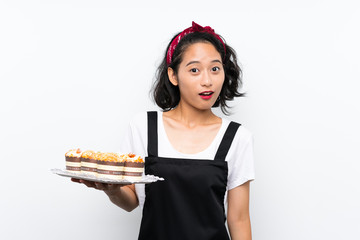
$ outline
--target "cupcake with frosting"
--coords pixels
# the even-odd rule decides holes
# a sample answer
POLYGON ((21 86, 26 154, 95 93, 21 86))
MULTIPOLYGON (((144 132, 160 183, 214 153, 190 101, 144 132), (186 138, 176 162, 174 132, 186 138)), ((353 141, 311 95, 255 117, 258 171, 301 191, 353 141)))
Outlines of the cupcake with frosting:
POLYGON ((80 173, 81 171, 81 155, 82 153, 80 149, 79 148, 77 149, 72 149, 65 153, 66 165, 66 170, 70 172, 80 173))
POLYGON ((83 173, 97 177, 97 162, 95 158, 96 152, 95 152, 91 150, 87 150, 81 153, 81 173, 83 173))
POLYGON ((123 179, 125 179, 129 181, 137 181, 142 179, 142 175, 144 171, 144 161, 141 157, 131 153, 123 155, 124 160, 125 158, 124 171, 124 175, 123 179))
POLYGON ((120 157, 122 156, 119 154, 110 152, 108 153, 103 153, 97 156, 97 171, 98 177, 111 179, 114 180, 119 180, 123 179, 124 163, 124 159, 120 157))

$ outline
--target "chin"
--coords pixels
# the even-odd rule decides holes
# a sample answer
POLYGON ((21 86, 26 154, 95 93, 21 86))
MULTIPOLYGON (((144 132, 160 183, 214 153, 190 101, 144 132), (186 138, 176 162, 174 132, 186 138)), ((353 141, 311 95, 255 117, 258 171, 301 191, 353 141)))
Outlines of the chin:
POLYGON ((210 104, 206 104, 206 106, 204 105, 197 107, 196 108, 202 111, 204 111, 211 110, 213 105, 215 104, 213 103, 208 103, 210 104))

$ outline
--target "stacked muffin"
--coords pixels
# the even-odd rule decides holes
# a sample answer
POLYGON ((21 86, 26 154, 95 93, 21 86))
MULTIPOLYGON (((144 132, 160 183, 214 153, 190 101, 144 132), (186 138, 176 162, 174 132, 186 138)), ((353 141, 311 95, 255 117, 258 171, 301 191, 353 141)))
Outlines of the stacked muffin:
POLYGON ((85 150, 87 151, 82 152, 81 157, 81 172, 92 176, 97 176, 97 165, 96 154, 94 151, 90 150, 85 150))
POLYGON ((119 154, 113 153, 99 153, 97 156, 97 169, 98 177, 103 178, 109 178, 115 180, 119 180, 123 179, 124 173, 124 168, 125 160, 121 158, 119 154))
POLYGON ((69 150, 65 155, 66 159, 66 170, 72 172, 80 172, 81 170, 81 155, 82 153, 80 149, 71 149, 73 150, 69 150))
POLYGON ((139 156, 129 153, 131 154, 128 154, 124 155, 125 162, 124 167, 124 174, 123 178, 128 180, 131 181, 136 181, 141 179, 142 178, 142 174, 144 170, 144 163, 143 159, 139 156))
POLYGON ((94 177, 101 178, 105 178, 114 180, 118 180, 137 181, 142 179, 142 175, 144 171, 144 161, 141 157, 131 153, 127 154, 123 154, 108 152, 97 152, 89 150, 83 152, 79 149, 73 149, 68 151, 65 155, 66 161, 66 170, 72 172, 83 173, 94 177))

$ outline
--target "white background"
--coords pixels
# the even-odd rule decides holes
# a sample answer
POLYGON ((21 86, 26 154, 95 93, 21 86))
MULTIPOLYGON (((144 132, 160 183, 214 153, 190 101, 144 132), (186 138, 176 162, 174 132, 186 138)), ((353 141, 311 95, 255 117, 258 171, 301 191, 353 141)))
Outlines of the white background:
POLYGON ((359 135, 360 27, 360 5, 355 1, 280 1, 149 1, 126 3, 119 1, 0 1, 0 97, 1 115, 0 136, 1 156, 0 239, 136 239, 141 217, 139 207, 130 214, 111 204, 105 194, 50 173, 51 168, 64 168, 64 152, 75 147, 105 151, 116 151, 123 132, 132 116, 139 111, 158 109, 148 98, 155 71, 173 34, 190 26, 192 19, 203 26, 210 25, 236 50, 244 72, 244 89, 249 96, 234 101, 231 118, 245 125, 255 136, 256 180, 251 183, 251 219, 254 240, 359 239, 360 208, 359 167, 359 135))

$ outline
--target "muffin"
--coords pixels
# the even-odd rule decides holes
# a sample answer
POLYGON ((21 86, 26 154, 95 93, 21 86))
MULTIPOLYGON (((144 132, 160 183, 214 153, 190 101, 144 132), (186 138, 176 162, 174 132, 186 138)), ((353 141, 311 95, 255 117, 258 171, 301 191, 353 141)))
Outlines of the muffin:
POLYGON ((125 162, 124 167, 124 175, 123 179, 130 181, 137 181, 142 179, 142 175, 144 171, 144 161, 141 157, 131 153, 129 154, 124 155, 125 162))
POLYGON ((101 178, 106 178, 114 180, 119 180, 123 179, 124 163, 124 161, 119 154, 115 153, 102 153, 97 156, 97 176, 101 178))
POLYGON ((65 153, 66 165, 66 170, 70 172, 80 173, 81 171, 81 158, 80 158, 82 153, 80 149, 79 148, 77 149, 72 149, 65 153))
POLYGON ((96 153, 95 152, 91 150, 87 150, 87 151, 82 152, 81 157, 81 173, 83 173, 97 177, 97 162, 95 158, 96 153))

